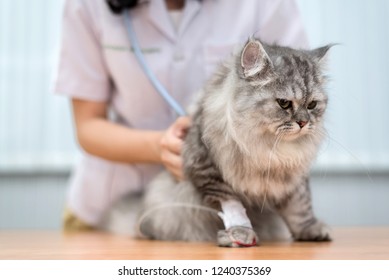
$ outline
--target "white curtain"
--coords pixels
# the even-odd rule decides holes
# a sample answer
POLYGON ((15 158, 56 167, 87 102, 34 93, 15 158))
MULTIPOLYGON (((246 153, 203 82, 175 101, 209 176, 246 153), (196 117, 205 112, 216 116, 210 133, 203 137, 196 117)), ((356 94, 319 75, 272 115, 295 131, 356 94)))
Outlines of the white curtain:
POLYGON ((1 0, 0 5, 0 171, 6 172, 21 171, 48 171, 58 169, 68 169, 74 159, 76 148, 73 133, 68 101, 63 98, 53 95, 51 91, 52 81, 54 77, 55 63, 59 42, 62 1, 30 0, 1 0))

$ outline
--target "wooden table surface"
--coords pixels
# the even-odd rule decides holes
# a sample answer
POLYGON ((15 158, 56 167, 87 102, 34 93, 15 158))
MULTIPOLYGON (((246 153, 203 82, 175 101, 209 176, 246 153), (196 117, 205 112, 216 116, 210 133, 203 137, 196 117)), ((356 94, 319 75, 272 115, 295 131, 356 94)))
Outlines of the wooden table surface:
POLYGON ((325 243, 303 242, 277 242, 263 243, 260 247, 246 248, 220 248, 211 243, 164 242, 158 241, 136 240, 123 236, 112 235, 105 233, 94 232, 84 233, 64 233, 53 231, 0 231, 0 259, 55 259, 59 260, 72 259, 90 259, 94 260, 103 259, 167 259, 178 260, 203 259, 207 260, 214 259, 269 259, 273 260, 302 259, 350 259, 354 260, 358 259, 389 260, 389 227, 373 228, 362 228, 334 228, 334 241, 325 243))

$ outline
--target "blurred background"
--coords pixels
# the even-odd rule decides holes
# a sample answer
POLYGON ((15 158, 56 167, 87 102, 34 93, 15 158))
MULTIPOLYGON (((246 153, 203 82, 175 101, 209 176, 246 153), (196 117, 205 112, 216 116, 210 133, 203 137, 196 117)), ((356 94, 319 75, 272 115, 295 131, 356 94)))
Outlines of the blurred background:
MULTIPOLYGON (((329 136, 325 142, 312 172, 312 187, 315 210, 318 216, 333 226, 380 225, 389 225, 389 2, 385 0, 319 0, 298 0, 312 48, 331 43, 341 44, 331 49, 328 72, 331 79, 328 89, 330 100, 327 116, 327 128, 329 136)), ((68 179, 71 169, 79 154, 73 131, 69 102, 66 98, 56 96, 50 91, 55 72, 56 58, 59 42, 62 1, 33 0, 0 0, 0 229, 56 229, 60 228, 68 179)))

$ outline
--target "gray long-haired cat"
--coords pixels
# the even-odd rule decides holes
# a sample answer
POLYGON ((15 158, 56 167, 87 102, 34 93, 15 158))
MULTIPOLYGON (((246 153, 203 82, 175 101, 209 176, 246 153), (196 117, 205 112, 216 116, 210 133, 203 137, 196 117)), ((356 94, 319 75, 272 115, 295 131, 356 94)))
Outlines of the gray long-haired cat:
POLYGON ((162 174, 150 184, 144 199, 143 212, 140 228, 142 234, 149 238, 169 240, 205 241, 216 240, 219 246, 244 247, 257 245, 260 239, 277 239, 284 235, 287 227, 295 240, 310 241, 327 241, 331 239, 328 228, 313 215, 309 185, 309 170, 324 134, 323 117, 327 103, 327 96, 324 88, 323 59, 330 46, 308 51, 264 44, 255 39, 250 39, 241 50, 224 63, 204 88, 192 116, 192 125, 185 139, 183 154, 186 181, 178 183, 167 173, 162 174), (208 211, 210 206, 216 211, 208 211))

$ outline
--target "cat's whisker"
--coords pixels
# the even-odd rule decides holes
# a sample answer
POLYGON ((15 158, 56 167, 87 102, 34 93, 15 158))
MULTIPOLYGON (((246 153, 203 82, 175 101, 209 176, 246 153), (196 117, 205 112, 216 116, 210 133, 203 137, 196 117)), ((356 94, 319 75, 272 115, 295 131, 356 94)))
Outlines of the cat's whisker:
POLYGON ((364 169, 367 176, 372 183, 373 181, 373 180, 371 176, 371 172, 369 168, 350 150, 342 144, 342 143, 330 136, 326 130, 318 130, 317 133, 324 137, 328 138, 331 141, 336 144, 345 151, 364 169))
POLYGON ((312 145, 316 146, 317 144, 318 146, 318 142, 319 142, 317 138, 317 135, 314 133, 308 133, 307 136, 308 136, 307 138, 311 141, 312 145))
MULTIPOLYGON (((317 137, 318 131, 310 131, 310 134, 309 132, 308 137, 312 142, 314 145, 314 138, 317 137)), ((321 178, 324 179, 327 177, 327 169, 323 170, 325 171, 321 170, 320 169, 321 178)))

